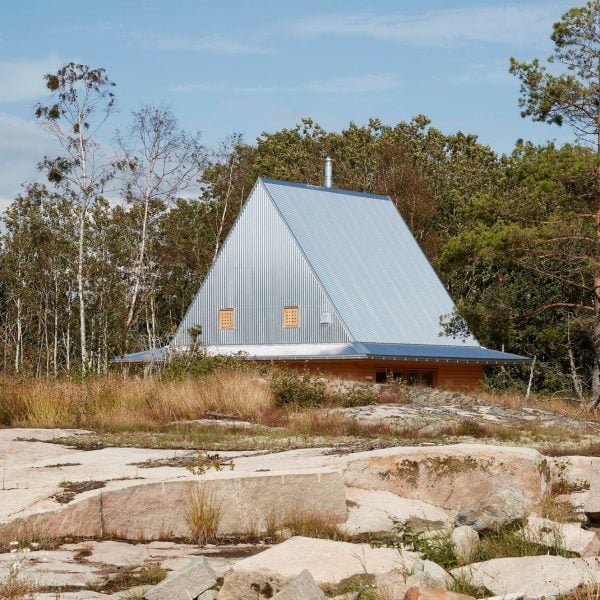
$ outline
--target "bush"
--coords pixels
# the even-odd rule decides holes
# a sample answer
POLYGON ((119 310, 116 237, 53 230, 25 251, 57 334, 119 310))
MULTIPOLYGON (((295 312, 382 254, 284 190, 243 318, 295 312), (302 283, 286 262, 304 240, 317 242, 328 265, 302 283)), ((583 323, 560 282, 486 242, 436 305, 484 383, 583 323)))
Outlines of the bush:
POLYGON ((271 380, 271 389, 274 396, 276 405, 280 406, 289 405, 295 405, 299 407, 311 407, 320 406, 328 402, 328 395, 325 383, 321 380, 308 374, 299 374, 292 371, 276 371, 271 380))
POLYGON ((362 406, 376 403, 379 398, 378 393, 371 388, 361 387, 352 384, 332 389, 324 379, 307 373, 300 374, 291 370, 274 370, 271 379, 271 389, 277 406, 293 405, 301 408, 316 407, 326 405, 349 407, 362 406))
POLYGON ((177 380, 189 377, 204 377, 216 371, 238 371, 249 370, 252 368, 242 357, 218 355, 214 356, 203 352, 182 352, 174 355, 161 371, 161 378, 165 380, 177 380))

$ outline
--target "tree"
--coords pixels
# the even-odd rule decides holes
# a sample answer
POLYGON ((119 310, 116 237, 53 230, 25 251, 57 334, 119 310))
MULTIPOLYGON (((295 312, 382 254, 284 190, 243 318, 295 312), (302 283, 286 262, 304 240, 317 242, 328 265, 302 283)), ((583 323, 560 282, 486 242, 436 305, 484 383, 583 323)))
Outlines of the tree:
MULTIPOLYGON (((596 157, 594 164, 594 196, 591 210, 573 213, 572 219, 590 225, 577 235, 584 242, 589 242, 587 254, 582 258, 591 265, 591 281, 589 287, 589 302, 576 303, 565 301, 557 304, 563 309, 568 307, 584 313, 592 309, 593 315, 591 319, 586 319, 595 355, 593 391, 590 406, 597 406, 600 402, 600 1, 592 0, 582 7, 570 9, 554 24, 551 38, 554 43, 554 50, 547 60, 549 65, 559 67, 556 73, 552 72, 536 58, 530 63, 511 59, 510 72, 519 78, 521 85, 520 105, 522 117, 530 117, 534 120, 559 125, 566 124, 572 127, 579 140, 593 147, 596 157)), ((547 233, 550 239, 562 238, 560 228, 557 235, 554 227, 547 233)), ((565 282, 569 288, 575 283, 567 277, 565 282)), ((547 274, 543 263, 539 269, 547 274)), ((576 226, 570 231, 581 229, 576 226)))
POLYGON ((71 197, 76 208, 78 225, 77 237, 78 241, 77 280, 79 308, 81 371, 85 375, 89 367, 86 330, 85 270, 85 239, 88 210, 93 199, 99 194, 113 175, 112 162, 106 155, 98 137, 98 132, 115 109, 114 83, 110 81, 102 68, 95 69, 71 62, 58 70, 56 74, 45 75, 46 85, 53 96, 47 105, 37 104, 35 115, 56 138, 65 154, 56 158, 45 158, 39 167, 47 171, 48 180, 63 190, 65 195, 71 197))
POLYGON ((138 235, 137 258, 134 265, 125 324, 125 338, 124 351, 127 351, 127 335, 134 321, 140 290, 144 283, 144 276, 147 271, 146 264, 149 224, 152 206, 161 207, 171 202, 198 180, 206 162, 206 153, 200 142, 200 133, 190 134, 177 129, 177 121, 169 108, 162 106, 144 106, 133 113, 133 119, 127 139, 118 134, 118 143, 124 155, 119 162, 123 176, 124 194, 127 201, 139 205, 141 209, 138 235))

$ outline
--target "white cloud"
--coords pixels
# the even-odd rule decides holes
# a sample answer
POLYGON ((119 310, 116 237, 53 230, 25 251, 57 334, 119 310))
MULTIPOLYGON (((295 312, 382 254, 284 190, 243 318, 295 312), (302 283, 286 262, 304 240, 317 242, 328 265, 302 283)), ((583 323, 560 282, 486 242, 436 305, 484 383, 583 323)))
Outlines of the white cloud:
POLYGON ((171 51, 181 51, 206 52, 214 54, 231 55, 254 54, 262 54, 271 53, 272 50, 259 44, 242 40, 217 33, 202 35, 195 37, 183 37, 179 35, 136 35, 137 41, 142 41, 162 50, 171 51))
POLYGON ((56 70, 60 64, 60 60, 55 55, 40 59, 28 59, 20 58, 0 60, 0 102, 15 102, 33 99, 44 95, 46 91, 45 83, 43 76, 48 73, 56 70))
POLYGON ((379 15, 370 12, 325 14, 301 20, 293 25, 292 29, 299 33, 309 35, 360 35, 407 45, 446 47, 468 42, 516 44, 535 43, 536 38, 547 40, 551 25, 571 3, 561 0, 557 1, 486 6, 475 6, 462 8, 431 10, 415 13, 379 15))
POLYGON ((185 36, 180 33, 159 33, 155 31, 144 31, 137 29, 129 29, 123 23, 99 22, 92 25, 79 25, 71 28, 72 31, 94 35, 100 35, 105 38, 109 36, 123 43, 143 47, 149 47, 165 51, 204 52, 211 54, 230 55, 257 54, 265 54, 272 53, 273 49, 255 41, 241 36, 233 36, 221 33, 199 33, 193 36, 185 36))
POLYGON ((514 85, 516 80, 509 72, 509 65, 508 60, 502 61, 475 62, 467 65, 462 72, 449 75, 443 80, 451 84, 475 84, 486 83, 502 85, 514 85))
POLYGON ((400 87, 400 81, 397 75, 392 73, 386 73, 382 74, 370 74, 338 78, 334 78, 329 80, 318 81, 308 84, 307 89, 311 91, 326 93, 354 93, 391 91, 400 87))
POLYGON ((305 84, 289 86, 282 85, 231 86, 220 83, 203 82, 173 86, 168 91, 176 93, 185 93, 197 91, 211 93, 273 93, 310 92, 327 94, 338 93, 346 94, 390 91, 399 88, 401 84, 398 75, 391 73, 369 74, 313 81, 305 84))
POLYGON ((0 212, 4 209, 22 189, 21 185, 25 182, 41 178, 36 168, 37 163, 43 158, 44 154, 50 154, 57 151, 54 141, 37 123, 0 112, 0 212))

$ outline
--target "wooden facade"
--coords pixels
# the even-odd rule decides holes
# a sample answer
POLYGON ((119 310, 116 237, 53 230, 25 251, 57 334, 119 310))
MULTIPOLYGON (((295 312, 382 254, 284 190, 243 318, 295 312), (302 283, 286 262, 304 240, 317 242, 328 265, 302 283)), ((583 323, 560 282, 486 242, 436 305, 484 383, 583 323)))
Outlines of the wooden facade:
POLYGON ((362 359, 352 360, 312 360, 276 361, 281 365, 298 371, 316 373, 329 377, 359 381, 384 382, 389 379, 400 379, 408 384, 419 385, 426 385, 459 391, 475 388, 481 383, 483 376, 483 365, 466 363, 392 360, 362 359))

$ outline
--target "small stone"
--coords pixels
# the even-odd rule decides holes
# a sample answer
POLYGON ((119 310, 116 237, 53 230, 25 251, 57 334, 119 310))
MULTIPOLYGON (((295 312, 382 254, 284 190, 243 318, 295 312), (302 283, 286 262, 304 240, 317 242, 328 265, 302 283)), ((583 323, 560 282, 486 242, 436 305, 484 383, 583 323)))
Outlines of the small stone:
POLYGON ((217 581, 215 574, 205 557, 201 557, 191 562, 187 567, 173 573, 163 581, 149 590, 144 595, 145 600, 189 600, 189 598, 195 598, 215 585, 217 581))
POLYGON ((452 592, 442 588, 423 587, 419 585, 414 585, 405 592, 404 600, 475 600, 474 597, 463 594, 452 592))
POLYGON ((501 489, 490 495, 485 499, 476 501, 459 512, 456 518, 457 526, 470 526, 478 532, 498 530, 502 527, 525 519, 530 510, 530 506, 522 492, 514 487, 513 489, 501 489))
POLYGON ((468 563, 480 544, 479 535, 476 530, 469 526, 465 525, 466 526, 459 526, 452 531, 450 538, 454 545, 457 558, 464 563, 468 563))
POLYGON ((533 542, 549 547, 557 546, 580 556, 597 556, 600 552, 600 539, 595 532, 582 529, 579 525, 558 523, 540 517, 530 516, 525 527, 520 533, 524 538, 533 542))
POLYGON ((590 476, 589 480, 590 484, 589 494, 587 496, 584 507, 584 511, 589 518, 595 521, 600 519, 600 465, 598 462, 594 462, 589 470, 590 476))
POLYGON ((403 598, 405 593, 409 587, 406 581, 407 578, 405 572, 401 569, 396 569, 387 573, 375 576, 375 586, 381 593, 384 598, 403 598))
POLYGON ((282 588, 278 593, 273 596, 273 600, 325 600, 325 595, 316 583, 309 571, 305 569, 301 573, 282 588))
POLYGON ((433 588, 444 588, 451 584, 452 578, 444 569, 433 561, 419 559, 415 561, 412 574, 407 578, 406 583, 408 588, 417 585, 433 588))

